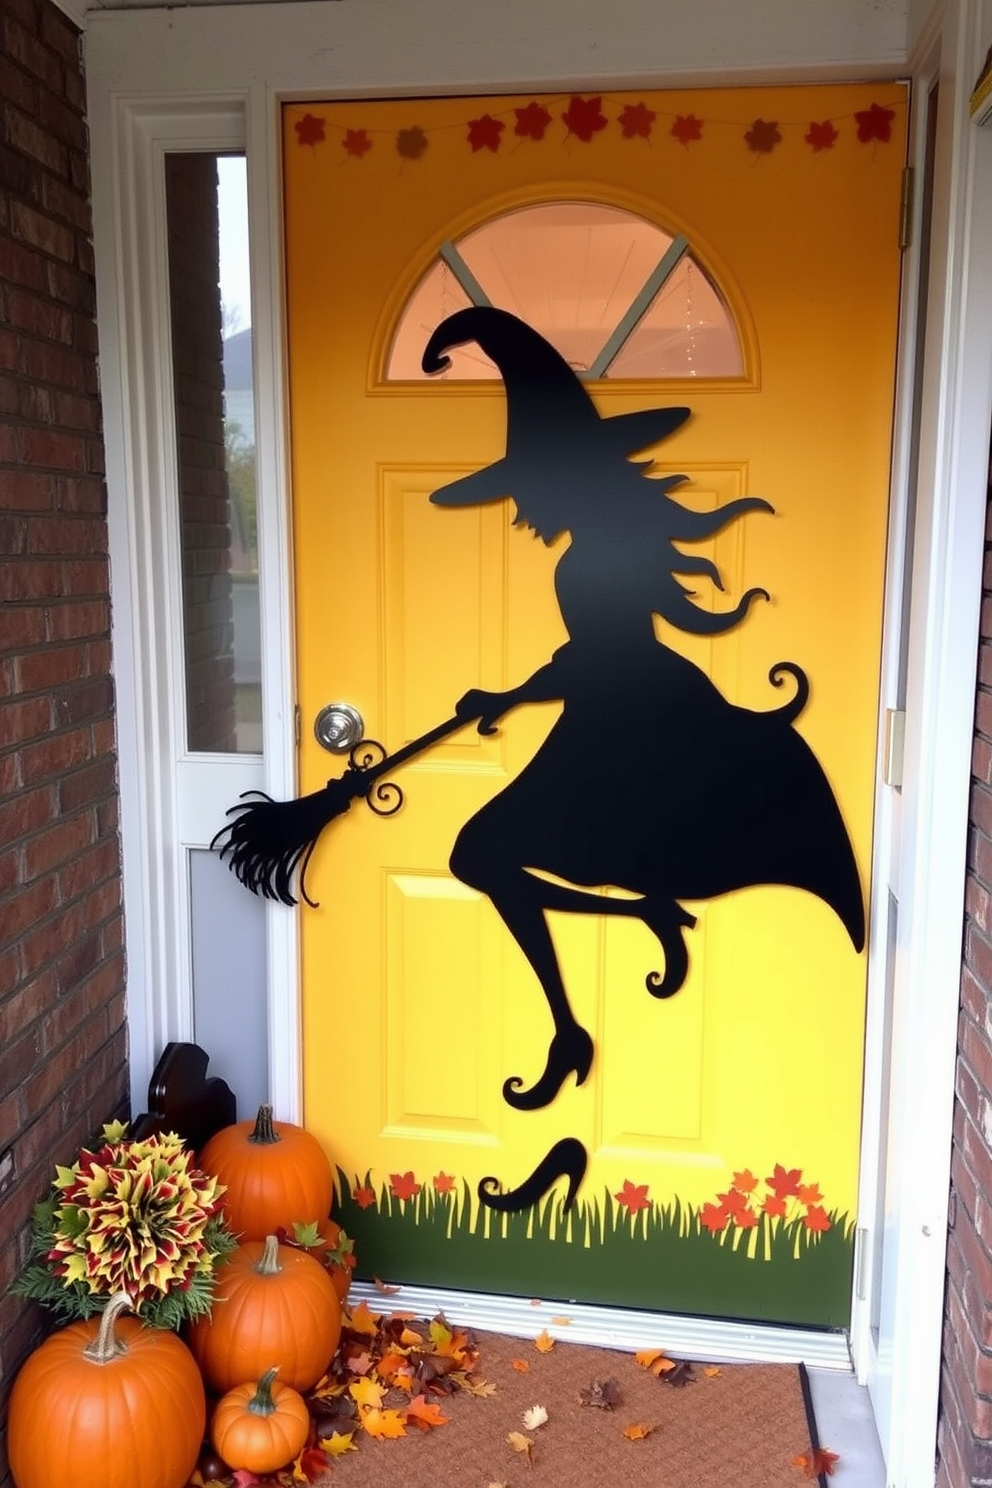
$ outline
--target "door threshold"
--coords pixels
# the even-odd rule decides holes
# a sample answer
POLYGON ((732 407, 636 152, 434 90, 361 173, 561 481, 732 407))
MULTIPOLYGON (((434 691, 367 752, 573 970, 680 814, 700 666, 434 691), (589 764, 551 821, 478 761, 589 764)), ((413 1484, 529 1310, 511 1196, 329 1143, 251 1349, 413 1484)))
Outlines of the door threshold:
POLYGON ((371 1283, 355 1281, 349 1298, 367 1301, 373 1311, 384 1311, 394 1306, 428 1318, 442 1311, 451 1322, 522 1338, 534 1338, 544 1329, 560 1340, 630 1351, 661 1346, 672 1355, 709 1362, 803 1362, 810 1368, 852 1373, 847 1333, 634 1310, 610 1306, 540 1300, 406 1284, 388 1296, 371 1283), (568 1318, 568 1324, 554 1320, 568 1318))

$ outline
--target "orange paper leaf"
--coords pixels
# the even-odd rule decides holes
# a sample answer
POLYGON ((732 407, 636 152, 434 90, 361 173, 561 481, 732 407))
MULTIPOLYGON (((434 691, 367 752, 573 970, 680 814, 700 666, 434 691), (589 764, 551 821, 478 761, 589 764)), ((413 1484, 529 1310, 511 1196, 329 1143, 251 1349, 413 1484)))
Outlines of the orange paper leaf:
POLYGON ((348 1451, 358 1450, 353 1440, 354 1432, 342 1433, 335 1431, 330 1438, 320 1440, 320 1446, 329 1458, 339 1457, 348 1451))
POLYGON ((534 1341, 534 1345, 537 1350, 542 1353, 549 1353, 555 1346, 555 1340, 548 1333, 546 1329, 538 1335, 534 1341))
POLYGON ((386 1386, 379 1384, 374 1380, 368 1377, 364 1377, 352 1382, 349 1386, 349 1393, 359 1406, 365 1408, 374 1408, 380 1406, 383 1398, 386 1393, 386 1386))
POLYGON ((513 1359, 510 1366, 516 1371, 520 1373, 527 1373, 530 1369, 530 1365, 527 1361, 520 1359, 513 1359))
POLYGON ((423 1431, 428 1431, 447 1423, 449 1418, 444 1417, 438 1404, 428 1403, 422 1393, 410 1401, 406 1409, 406 1415, 407 1423, 414 1426, 423 1431))
POLYGON ((379 1319, 371 1311, 366 1301, 362 1300, 356 1308, 349 1314, 345 1313, 345 1326, 352 1331, 357 1333, 375 1337, 378 1330, 379 1319))
POLYGON ((827 1476, 833 1476, 835 1465, 839 1460, 839 1454, 822 1448, 816 1448, 808 1451, 792 1459, 792 1465, 802 1469, 806 1478, 815 1479, 822 1475, 827 1476))
POLYGON ((515 1451, 525 1454, 528 1461, 532 1461, 533 1440, 522 1433, 516 1431, 512 1431, 507 1434, 507 1442, 515 1451))
POLYGON ((627 1439, 632 1441, 643 1440, 655 1430, 655 1426, 642 1423, 632 1423, 622 1429, 622 1435, 627 1439))
POLYGON ((376 1438, 385 1439, 406 1436, 406 1431, 403 1413, 394 1409, 372 1408, 361 1413, 361 1425, 365 1432, 376 1438))

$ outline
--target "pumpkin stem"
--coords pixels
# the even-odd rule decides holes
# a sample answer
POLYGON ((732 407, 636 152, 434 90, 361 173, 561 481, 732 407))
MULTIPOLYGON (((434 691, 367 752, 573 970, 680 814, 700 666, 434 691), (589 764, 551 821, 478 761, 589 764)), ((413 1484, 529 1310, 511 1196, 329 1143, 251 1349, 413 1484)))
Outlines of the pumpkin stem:
POLYGON ((263 1253, 253 1269, 260 1275, 269 1276, 278 1274, 283 1270, 278 1261, 279 1242, 277 1235, 269 1235, 265 1238, 263 1253))
POLYGON ((279 1142, 281 1138, 278 1132, 274 1129, 272 1105, 264 1103, 259 1106, 253 1130, 248 1138, 249 1142, 259 1145, 269 1145, 279 1142))
POLYGON ((122 1291, 113 1295, 108 1301, 102 1314, 98 1334, 84 1350, 84 1357, 99 1364, 109 1363, 127 1353, 127 1346, 116 1334, 114 1325, 120 1313, 126 1310, 133 1311, 133 1304, 128 1294, 122 1291))
POLYGON ((247 1408, 250 1413, 261 1416, 266 1417, 275 1412, 277 1408, 272 1396, 271 1386, 279 1369, 275 1365, 265 1372, 258 1382, 255 1394, 247 1403, 247 1408))

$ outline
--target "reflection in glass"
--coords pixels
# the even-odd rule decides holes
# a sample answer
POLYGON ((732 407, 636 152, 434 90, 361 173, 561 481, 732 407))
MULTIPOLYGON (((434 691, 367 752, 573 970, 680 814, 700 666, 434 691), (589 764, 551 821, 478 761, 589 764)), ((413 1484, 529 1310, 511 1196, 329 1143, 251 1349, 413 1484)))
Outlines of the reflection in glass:
POLYGON ((247 235, 247 189, 244 157, 197 153, 168 153, 165 164, 173 373, 183 594, 187 747, 191 752, 258 753, 261 748, 260 621, 259 617, 254 424, 247 235))
MULTIPOLYGON (((514 210, 481 225, 458 240, 455 251, 492 304, 515 314, 539 331, 580 374, 587 371, 672 244, 672 236, 653 223, 623 209, 590 202, 552 202, 514 210)), ((659 378, 740 377, 744 367, 734 319, 718 290, 691 254, 691 250, 676 265, 603 375, 609 378, 659 378)), ((471 302, 453 266, 439 258, 422 278, 401 314, 388 360, 387 380, 420 380, 420 355, 430 334, 443 319, 471 302)), ((441 376, 457 380, 496 379, 499 372, 476 345, 451 349, 451 369, 441 376)))

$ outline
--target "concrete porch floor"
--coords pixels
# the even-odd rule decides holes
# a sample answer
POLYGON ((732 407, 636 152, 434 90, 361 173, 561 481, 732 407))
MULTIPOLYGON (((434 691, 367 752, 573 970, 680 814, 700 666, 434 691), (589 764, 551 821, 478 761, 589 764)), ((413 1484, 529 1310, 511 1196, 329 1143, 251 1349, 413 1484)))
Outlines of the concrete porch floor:
POLYGON ((839 1454, 833 1481, 851 1488, 886 1488, 885 1468, 867 1389, 858 1384, 852 1373, 815 1367, 808 1370, 814 1410, 821 1445, 839 1454))

